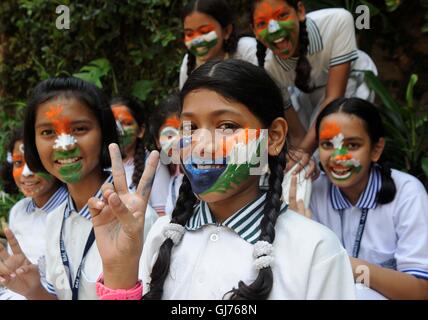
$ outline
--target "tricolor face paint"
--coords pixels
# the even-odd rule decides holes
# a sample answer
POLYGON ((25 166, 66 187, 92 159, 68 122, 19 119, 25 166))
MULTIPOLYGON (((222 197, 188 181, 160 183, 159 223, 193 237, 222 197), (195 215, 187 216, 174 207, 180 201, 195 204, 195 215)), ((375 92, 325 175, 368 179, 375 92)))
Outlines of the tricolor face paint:
POLYGON ((215 26, 210 25, 199 28, 197 31, 190 32, 190 31, 186 34, 185 39, 185 44, 186 46, 192 54, 198 57, 202 57, 207 55, 211 49, 217 45, 218 41, 218 36, 215 30, 215 26))
POLYGON ((200 151, 206 147, 206 138, 198 140, 198 134, 195 134, 195 138, 189 136, 181 138, 181 147, 183 150, 183 166, 185 173, 189 179, 194 193, 201 199, 216 193, 223 194, 240 187, 251 175, 255 175, 251 169, 260 168, 263 164, 263 160, 267 161, 267 134, 266 130, 256 129, 240 129, 230 135, 225 135, 216 131, 214 144, 209 156, 204 158, 200 156, 200 151), (266 158, 262 158, 264 153, 266 158))
POLYGON ((28 167, 26 163, 24 158, 23 145, 22 141, 18 140, 15 144, 14 149, 12 155, 12 170, 14 181, 18 188, 26 197, 30 197, 34 198, 42 196, 52 188, 54 183, 54 179, 49 175, 45 173, 33 173, 28 167))
POLYGON ((331 121, 327 121, 323 123, 320 133, 320 145, 323 150, 331 152, 330 153, 327 166, 332 178, 336 180, 343 181, 350 179, 352 175, 361 171, 362 167, 360 161, 353 156, 348 147, 345 146, 345 137, 340 127, 336 122, 331 121))
POLYGON ((119 137, 119 143, 123 150, 125 150, 132 146, 136 141, 138 134, 139 128, 137 123, 130 111, 129 108, 123 105, 112 105, 112 111, 114 115, 118 129, 119 137))
POLYGON ((294 55, 298 47, 299 25, 299 21, 294 8, 284 3, 273 5, 267 2, 260 2, 256 7, 253 18, 254 31, 257 37, 262 43, 273 51, 277 55, 283 58, 288 58, 294 55))
POLYGON ((71 122, 70 118, 63 115, 63 106, 51 106, 45 115, 52 123, 56 136, 55 143, 53 146, 54 151, 53 156, 54 162, 60 164, 59 173, 66 183, 75 183, 80 181, 82 173, 82 164, 80 150, 77 144, 77 139, 72 135, 71 122))
POLYGON ((159 143, 163 154, 170 158, 173 154, 173 149, 179 140, 179 136, 180 120, 175 116, 167 119, 160 129, 159 139, 159 143))

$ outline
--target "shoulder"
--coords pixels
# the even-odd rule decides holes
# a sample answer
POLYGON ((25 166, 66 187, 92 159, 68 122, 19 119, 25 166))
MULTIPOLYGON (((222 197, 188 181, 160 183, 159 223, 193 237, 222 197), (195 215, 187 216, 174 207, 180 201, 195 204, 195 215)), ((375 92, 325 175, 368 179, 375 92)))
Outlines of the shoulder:
POLYGON ((238 52, 239 50, 252 49, 257 47, 257 42, 255 38, 254 37, 244 36, 245 37, 241 37, 238 41, 237 48, 238 52))
POLYGON ((326 174, 322 172, 321 172, 320 176, 314 181, 312 182, 313 184, 312 194, 316 197, 317 196, 324 196, 329 189, 330 183, 326 174))
POLYGON ((405 201, 409 199, 422 198, 428 205, 428 195, 426 190, 423 184, 415 177, 407 173, 398 170, 392 169, 391 171, 391 175, 396 187, 396 196, 394 201, 405 201))
POLYGON ((338 24, 345 23, 349 24, 353 26, 354 22, 353 16, 348 10, 340 8, 332 8, 330 9, 325 9, 313 11, 307 14, 307 17, 314 21, 317 25, 317 26, 321 27, 327 25, 333 27, 338 24))
POLYGON ((9 224, 14 220, 18 218, 19 220, 19 217, 26 213, 26 209, 32 200, 31 198, 27 197, 20 200, 10 209, 9 216, 9 224))
POLYGON ((275 242, 278 241, 277 247, 290 247, 290 244, 295 244, 292 250, 296 250, 296 255, 302 256, 311 257, 313 264, 324 261, 338 254, 341 254, 344 250, 337 237, 330 229, 291 210, 288 210, 279 217, 275 228, 276 234, 275 242))
POLYGON ((170 223, 170 217, 166 215, 165 216, 159 217, 150 229, 149 234, 148 232, 147 238, 144 245, 144 250, 148 250, 151 252, 157 252, 161 244, 164 242, 165 238, 163 234, 163 230, 166 225, 170 223))

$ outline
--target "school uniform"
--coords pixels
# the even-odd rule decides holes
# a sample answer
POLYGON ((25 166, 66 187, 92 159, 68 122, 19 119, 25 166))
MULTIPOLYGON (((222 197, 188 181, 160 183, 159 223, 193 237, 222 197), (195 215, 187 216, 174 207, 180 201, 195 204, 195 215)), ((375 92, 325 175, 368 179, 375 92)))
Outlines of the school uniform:
POLYGON ((302 123, 308 129, 316 118, 321 104, 324 100, 328 77, 329 68, 351 61, 351 70, 345 94, 346 97, 358 97, 370 101, 374 100, 374 94, 368 87, 364 80, 363 70, 370 70, 377 74, 377 69, 371 58, 365 53, 357 48, 353 15, 344 9, 324 9, 311 12, 306 15, 306 24, 309 41, 307 58, 311 66, 310 84, 315 90, 308 94, 302 92, 295 86, 296 68, 299 57, 291 57, 287 59, 283 59, 273 54, 271 50, 266 51, 265 68, 281 89, 284 100, 284 109, 288 109, 291 105, 295 108, 302 123))
POLYGON ((165 209, 168 197, 169 191, 169 187, 171 179, 171 175, 169 169, 167 165, 163 164, 159 161, 156 169, 155 176, 152 187, 149 202, 150 205, 155 209, 159 216, 165 215, 165 209))
MULTIPOLYGON (((49 215, 47 222, 46 231, 47 235, 50 239, 47 244, 46 265, 46 270, 47 288, 48 292, 55 295, 60 300, 69 300, 78 298, 80 300, 91 300, 98 299, 95 288, 97 279, 102 271, 102 261, 92 231, 93 227, 88 205, 85 205, 79 212, 75 207, 72 199, 69 195, 67 200, 49 215), (79 276, 79 268, 81 272, 79 276), (85 253, 85 246, 87 249, 85 253)), ((112 183, 114 179, 110 175, 104 183, 112 183)), ((94 197, 101 198, 103 193, 99 190, 94 197)), ((153 210, 149 206, 146 210, 153 210)))
MULTIPOLYGON (((170 269, 164 285, 163 299, 223 299, 225 294, 238 285, 241 280, 248 284, 256 279, 258 272, 254 266, 253 250, 261 231, 260 224, 264 205, 266 201, 266 194, 263 194, 230 217, 222 223, 216 223, 206 202, 200 202, 195 208, 194 214, 186 225, 186 231, 180 243, 172 248, 170 269)), ((355 299, 355 291, 350 263, 346 253, 335 235, 326 228, 289 210, 284 204, 275 226, 276 234, 274 244, 274 260, 272 264, 273 278, 273 287, 268 299, 355 299)), ((159 219, 153 227, 144 246, 140 269, 142 269, 144 291, 148 293, 151 270, 157 258, 159 248, 164 241, 163 228, 171 220, 166 216, 159 219)))
MULTIPOLYGON (((12 208, 9 215, 9 227, 14 234, 22 250, 31 263, 38 264, 40 260, 45 255, 46 243, 45 233, 47 216, 59 206, 67 199, 68 193, 65 186, 61 186, 51 197, 42 208, 38 208, 32 198, 27 197, 17 202, 12 208)), ((0 293, 0 300, 24 300, 24 297, 7 289, 3 289, 0 293)), ((8 253, 13 254, 10 246, 7 247, 8 253)), ((45 281, 42 276, 42 283, 45 281)))
MULTIPOLYGON (((381 175, 378 167, 374 166, 371 170, 368 183, 355 206, 350 203, 340 189, 330 182, 324 173, 314 183, 311 201, 311 207, 314 219, 326 226, 336 233, 349 255, 383 267, 407 273, 421 279, 428 279, 428 196, 422 184, 414 176, 392 169, 392 178, 395 183, 397 192, 393 202, 386 204, 378 204, 376 196, 382 185, 381 175), (358 241, 362 231, 362 234, 358 251, 358 241), (367 214, 364 222, 364 213, 367 214)), ((369 289, 364 292, 360 292, 360 298, 366 298, 370 293, 369 289)))
MULTIPOLYGON (((238 41, 237 47, 236 51, 229 57, 232 58, 242 60, 249 62, 255 65, 258 65, 257 56, 256 57, 257 47, 257 43, 255 38, 251 37, 241 37, 238 41)), ((180 70, 179 83, 179 87, 181 91, 188 77, 187 73, 188 69, 187 70, 188 60, 188 54, 186 54, 183 59, 180 70)))
POLYGON ((171 216, 176 204, 179 194, 179 190, 181 186, 184 175, 182 173, 178 173, 172 176, 171 175, 170 181, 168 187, 168 194, 166 203, 165 207, 165 211, 166 215, 171 216))

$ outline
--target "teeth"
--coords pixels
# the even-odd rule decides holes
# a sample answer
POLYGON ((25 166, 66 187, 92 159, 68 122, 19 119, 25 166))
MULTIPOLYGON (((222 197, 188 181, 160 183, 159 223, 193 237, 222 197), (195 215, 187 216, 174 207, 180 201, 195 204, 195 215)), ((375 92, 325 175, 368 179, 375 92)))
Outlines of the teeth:
POLYGON ((77 157, 73 158, 65 159, 61 159, 57 160, 59 162, 57 163, 64 164, 70 164, 78 161, 80 159, 77 157))
POLYGON ((285 38, 283 36, 282 38, 275 40, 274 43, 277 44, 283 41, 284 41, 285 38))
POLYGON ((205 169, 222 168, 225 166, 223 165, 216 165, 218 164, 210 165, 204 165, 198 164, 197 167, 199 169, 205 169))
POLYGON ((206 51, 206 47, 200 47, 196 49, 198 53, 200 53, 206 51))
POLYGON ((333 169, 335 170, 331 170, 331 172, 332 176, 336 179, 346 179, 350 177, 352 173, 353 172, 349 169, 340 170, 338 169, 333 169))

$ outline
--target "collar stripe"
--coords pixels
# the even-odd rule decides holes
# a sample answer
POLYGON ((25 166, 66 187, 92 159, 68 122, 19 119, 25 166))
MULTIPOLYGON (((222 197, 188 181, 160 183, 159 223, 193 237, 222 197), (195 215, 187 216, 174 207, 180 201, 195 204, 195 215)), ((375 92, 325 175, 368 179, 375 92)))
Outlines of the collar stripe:
MULTIPOLYGON (((40 210, 44 211, 45 213, 49 213, 51 212, 66 200, 68 196, 68 192, 65 186, 62 186, 55 191, 55 192, 47 202, 40 210)), ((38 208, 33 200, 31 200, 28 204, 26 209, 26 213, 30 214, 34 212, 38 208)))

